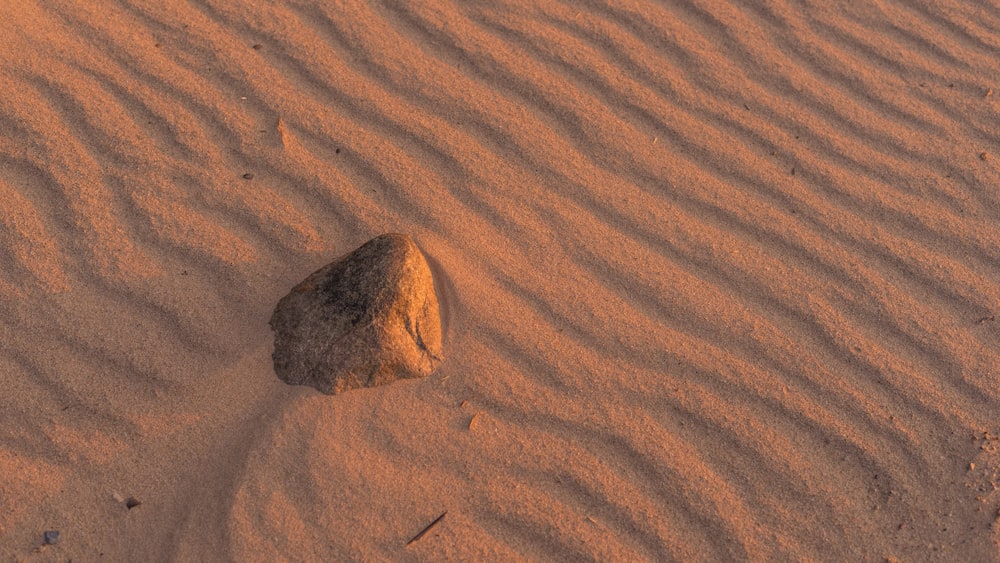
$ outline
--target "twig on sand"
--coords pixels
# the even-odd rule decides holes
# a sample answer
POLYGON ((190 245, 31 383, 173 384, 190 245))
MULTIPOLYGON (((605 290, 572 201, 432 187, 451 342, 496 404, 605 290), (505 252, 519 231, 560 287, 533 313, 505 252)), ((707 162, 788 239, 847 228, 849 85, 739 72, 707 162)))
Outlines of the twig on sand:
POLYGON ((406 543, 407 547, 420 539, 426 534, 436 525, 442 520, 447 513, 447 511, 445 511, 424 528, 412 538, 406 543))

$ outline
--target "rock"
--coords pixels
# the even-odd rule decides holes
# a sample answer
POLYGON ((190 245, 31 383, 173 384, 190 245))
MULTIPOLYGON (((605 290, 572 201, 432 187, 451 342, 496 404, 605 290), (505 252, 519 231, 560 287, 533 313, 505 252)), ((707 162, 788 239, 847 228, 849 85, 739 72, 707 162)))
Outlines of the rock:
POLYGON ((54 545, 58 543, 60 539, 60 532, 55 530, 49 530, 44 532, 43 536, 43 540, 45 545, 54 545))
POLYGON ((398 234, 386 234, 372 239, 353 252, 320 269, 295 287, 279 301, 271 318, 270 325, 275 334, 274 367, 277 376, 288 384, 309 385, 324 393, 337 394, 348 390, 387 384, 400 379, 430 375, 442 360, 441 326, 438 302, 431 271, 424 256, 409 236, 398 234))

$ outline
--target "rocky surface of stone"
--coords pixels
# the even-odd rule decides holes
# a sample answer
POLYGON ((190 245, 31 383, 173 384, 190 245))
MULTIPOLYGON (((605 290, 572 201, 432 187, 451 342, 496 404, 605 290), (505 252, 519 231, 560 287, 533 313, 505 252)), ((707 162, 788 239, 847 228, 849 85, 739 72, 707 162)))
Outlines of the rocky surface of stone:
POLYGON ((442 359, 442 335, 438 301, 431 271, 423 254, 411 238, 400 234, 386 234, 372 239, 353 252, 316 271, 279 301, 269 323, 275 334, 274 369, 279 378, 289 384, 308 385, 328 394, 387 384, 400 379, 426 376, 434 371, 442 359))

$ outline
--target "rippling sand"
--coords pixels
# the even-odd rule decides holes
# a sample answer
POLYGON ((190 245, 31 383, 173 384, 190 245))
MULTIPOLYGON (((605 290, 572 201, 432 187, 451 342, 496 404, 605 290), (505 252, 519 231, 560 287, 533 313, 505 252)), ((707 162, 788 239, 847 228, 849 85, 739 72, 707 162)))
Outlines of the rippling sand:
POLYGON ((6 9, 0 42, 0 560, 400 560, 801 560, 988 560, 1000 554, 1000 5, 980 1, 792 2, 691 1, 407 2, 185 2, 26 0, 6 9), (383 232, 408 232, 430 257, 443 290, 447 360, 432 377, 333 397, 282 384, 272 372, 269 318, 276 301, 307 274, 383 232), (45 530, 59 530, 58 544, 42 546, 45 530), (408 542, 442 513, 446 516, 415 542, 408 542))

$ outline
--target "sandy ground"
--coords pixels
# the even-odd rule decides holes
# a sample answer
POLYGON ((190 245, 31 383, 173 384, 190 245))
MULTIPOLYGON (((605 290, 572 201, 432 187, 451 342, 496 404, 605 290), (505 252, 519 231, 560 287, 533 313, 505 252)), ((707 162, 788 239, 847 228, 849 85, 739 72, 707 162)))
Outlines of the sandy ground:
POLYGON ((810 1, 288 2, 16 1, 5 6, 0 45, 0 561, 524 560, 999 560, 1000 549, 1000 4, 980 0, 810 1), (332 397, 281 383, 273 374, 268 319, 277 300, 313 270, 384 232, 408 232, 432 259, 445 306, 447 360, 432 377, 332 397), (42 546, 47 529, 61 532, 58 544, 42 546))

